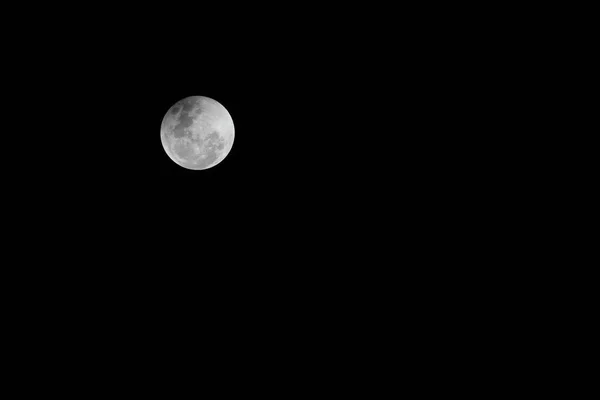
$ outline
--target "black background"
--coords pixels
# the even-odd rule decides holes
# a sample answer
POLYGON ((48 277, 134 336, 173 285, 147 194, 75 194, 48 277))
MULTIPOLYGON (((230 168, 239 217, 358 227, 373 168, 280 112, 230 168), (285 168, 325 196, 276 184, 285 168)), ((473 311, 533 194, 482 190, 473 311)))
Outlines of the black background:
MULTIPOLYGON (((125 8, 85 6, 26 10, 25 20, 10 32, 7 85, 15 88, 15 110, 4 122, 15 125, 4 156, 17 155, 4 170, 6 244, 4 290, 18 322, 13 330, 28 350, 50 361, 39 368, 57 371, 54 360, 70 360, 65 349, 72 349, 74 367, 94 359, 111 371, 144 362, 151 368, 194 371, 209 349, 219 353, 209 368, 219 374, 234 366, 271 379, 279 374, 296 375, 278 366, 298 360, 297 367, 331 380, 332 372, 372 368, 378 379, 389 373, 390 352, 412 348, 425 371, 435 358, 464 359, 459 341, 497 343, 486 335, 517 314, 505 306, 540 284, 524 265, 538 265, 537 231, 552 221, 543 214, 543 202, 530 195, 538 183, 544 165, 529 165, 522 159, 538 150, 523 117, 536 113, 533 95, 540 69, 527 58, 540 43, 509 37, 501 11, 426 4, 419 9, 336 5, 263 6, 222 3, 215 10, 203 3, 195 8, 178 4, 125 8), (219 165, 204 171, 189 171, 176 165, 165 153, 160 138, 161 119, 175 102, 189 96, 209 96, 227 107, 236 126, 233 150, 219 165)), ((521 9, 511 12, 510 33, 528 20, 521 9)), ((521 337, 521 327, 506 336, 521 337)), ((536 305, 523 320, 539 313, 536 305)))
POLYGON ((405 8, 400 12, 378 7, 294 7, 248 6, 229 10, 226 5, 214 8, 148 8, 115 12, 114 8, 65 10, 62 18, 43 19, 44 10, 35 10, 41 22, 23 34, 15 49, 16 81, 24 98, 18 105, 44 105, 31 114, 28 107, 19 107, 24 116, 18 120, 43 122, 43 128, 33 133, 45 146, 31 146, 33 152, 42 149, 43 168, 37 163, 25 166, 19 184, 35 192, 32 198, 48 196, 49 219, 62 218, 64 225, 138 238, 147 233, 156 244, 173 232, 218 231, 235 236, 238 244, 250 249, 273 240, 268 246, 298 249, 303 241, 314 238, 321 245, 297 252, 311 255, 323 251, 333 257, 363 240, 384 243, 394 229, 403 229, 406 237, 419 238, 428 221, 435 224, 438 217, 454 219, 474 202, 481 205, 504 183, 498 173, 508 173, 528 146, 522 142, 506 156, 501 154, 521 128, 513 129, 519 117, 533 109, 527 103, 530 88, 521 89, 520 101, 501 101, 514 87, 513 71, 527 74, 523 61, 503 57, 504 51, 519 52, 509 37, 497 34, 498 16, 482 9, 474 19, 465 9, 444 9, 439 7, 405 8), (227 159, 206 171, 189 171, 176 165, 165 153, 160 140, 160 126, 165 112, 179 99, 196 95, 212 97, 228 108, 235 125, 235 143, 227 159), (337 242, 339 252, 325 243, 337 242), (78 225, 90 218, 89 228, 78 225), (178 17, 164 17, 173 10, 178 17))
MULTIPOLYGON (((393 265, 446 258, 464 251, 476 261, 478 252, 498 244, 481 233, 501 220, 510 221, 510 208, 522 198, 502 189, 514 183, 515 166, 528 148, 516 123, 520 116, 531 111, 528 86, 520 86, 520 96, 514 96, 514 75, 536 73, 523 67, 526 50, 517 61, 502 54, 519 50, 506 35, 497 35, 498 14, 479 9, 476 19, 466 10, 427 7, 404 10, 345 6, 282 8, 260 6, 195 8, 182 7, 126 10, 102 9, 63 10, 62 18, 47 18, 42 10, 36 10, 40 24, 30 24, 14 47, 14 79, 24 100, 17 102, 23 118, 43 127, 34 133, 42 162, 21 167, 13 195, 24 206, 37 234, 54 239, 46 255, 63 258, 66 265, 86 262, 112 266, 132 278, 144 267, 182 282, 194 282, 203 274, 271 279, 283 270, 291 277, 307 275, 324 282, 344 278, 383 280, 382 276, 398 272, 393 265), (212 97, 228 108, 235 125, 235 142, 230 154, 219 165, 204 171, 189 171, 176 165, 165 153, 160 140, 160 126, 165 113, 179 99, 196 95, 212 97), (519 137, 519 145, 504 153, 519 137)), ((32 234, 28 224, 19 234, 26 239, 32 234)))

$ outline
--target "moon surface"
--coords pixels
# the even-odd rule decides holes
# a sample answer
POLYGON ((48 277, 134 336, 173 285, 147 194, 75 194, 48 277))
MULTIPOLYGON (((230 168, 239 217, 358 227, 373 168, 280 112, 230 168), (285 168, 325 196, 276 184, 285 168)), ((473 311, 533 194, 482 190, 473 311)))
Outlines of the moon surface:
POLYGON ((192 96, 177 102, 169 109, 163 119, 161 130, 161 139, 166 153, 174 162, 183 167, 192 170, 204 170, 219 164, 229 153, 232 147, 234 139, 234 125, 231 116, 224 106, 215 100, 202 96, 192 96))

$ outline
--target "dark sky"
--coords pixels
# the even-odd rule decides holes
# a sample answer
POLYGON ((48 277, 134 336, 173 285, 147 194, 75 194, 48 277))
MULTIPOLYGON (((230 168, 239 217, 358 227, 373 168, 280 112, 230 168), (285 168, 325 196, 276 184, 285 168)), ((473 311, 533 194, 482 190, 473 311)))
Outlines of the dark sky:
MULTIPOLYGON (((422 220, 432 221, 442 204, 458 204, 482 182, 493 181, 481 163, 494 158, 489 142, 494 139, 495 119, 480 119, 486 101, 470 95, 472 86, 484 94, 489 80, 475 43, 472 50, 451 38, 453 20, 441 18, 440 12, 392 13, 385 9, 313 8, 273 9, 267 6, 229 12, 186 9, 125 12, 86 10, 56 26, 38 25, 27 46, 17 46, 22 92, 26 94, 24 104, 44 104, 45 121, 54 121, 38 133, 40 138, 49 138, 56 151, 42 153, 46 168, 35 167, 31 186, 51 197, 49 209, 60 209, 80 225, 108 227, 125 236, 123 226, 137 232, 235 231, 255 244, 295 243, 292 257, 312 249, 299 250, 305 238, 316 238, 323 251, 334 236, 339 249, 361 241, 387 232, 422 220), (181 169, 165 155, 160 140, 160 126, 165 112, 179 99, 198 95, 208 96, 222 103, 232 115, 236 130, 233 150, 219 166, 200 172, 181 169), (65 134, 73 140, 51 140, 65 134)), ((428 223, 419 222, 424 231, 428 223)))
MULTIPOLYGON (((61 20, 39 14, 46 24, 29 24, 15 42, 11 62, 16 73, 5 75, 19 94, 13 104, 18 111, 6 118, 19 126, 10 132, 6 153, 19 156, 5 168, 2 182, 8 249, 16 249, 12 268, 50 293, 41 303, 73 288, 103 304, 111 300, 131 320, 146 308, 157 326, 172 327, 155 318, 154 302, 162 304, 166 314, 193 308, 182 320, 204 323, 198 316, 209 310, 229 320, 232 310, 247 307, 248 315, 273 307, 267 317, 277 326, 283 315, 295 320, 289 299, 302 308, 309 303, 328 320, 345 308, 354 324, 358 308, 369 314, 395 305, 397 293, 417 292, 405 302, 409 308, 461 286, 477 278, 476 288, 488 289, 481 276, 500 263, 502 273, 522 259, 510 252, 515 246, 528 247, 535 236, 522 222, 539 207, 526 195, 541 174, 522 172, 519 156, 532 154, 527 145, 527 130, 509 116, 531 112, 517 100, 528 101, 527 91, 517 91, 506 70, 520 71, 520 65, 492 50, 482 58, 482 49, 494 49, 479 31, 471 31, 462 23, 460 39, 452 37, 458 20, 432 6, 420 13, 376 8, 279 8, 250 6, 211 12, 203 2, 202 9, 164 7, 151 13, 147 6, 130 11, 107 9, 66 10, 61 20), (188 171, 176 165, 165 154, 159 137, 163 116, 177 100, 196 95, 210 96, 228 108, 235 125, 234 149, 220 165, 205 171, 188 171), (128 311, 117 294, 126 292, 136 305, 128 311), (464 38, 484 38, 468 43, 464 38), (506 102, 503 90, 511 94, 506 102)), ((85 305, 82 295, 69 295, 68 303, 85 305)))

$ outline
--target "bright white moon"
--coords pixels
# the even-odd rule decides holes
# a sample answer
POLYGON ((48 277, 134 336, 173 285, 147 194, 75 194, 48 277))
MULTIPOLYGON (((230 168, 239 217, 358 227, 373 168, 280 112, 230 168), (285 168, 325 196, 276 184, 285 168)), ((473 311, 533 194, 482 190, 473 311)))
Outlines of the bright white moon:
POLYGON ((161 139, 166 152, 172 160, 182 167, 193 170, 202 170, 210 168, 220 163, 230 151, 234 140, 234 124, 229 112, 218 102, 210 98, 202 96, 193 96, 180 101, 171 107, 163 119, 161 131, 161 139))

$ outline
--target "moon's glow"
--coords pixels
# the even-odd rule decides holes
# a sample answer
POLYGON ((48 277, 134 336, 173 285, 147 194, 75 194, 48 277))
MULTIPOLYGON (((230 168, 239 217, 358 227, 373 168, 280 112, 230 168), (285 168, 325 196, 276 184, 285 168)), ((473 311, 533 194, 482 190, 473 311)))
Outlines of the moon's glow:
POLYGON ((170 157, 178 164, 189 169, 206 169, 218 164, 224 159, 231 149, 234 138, 234 128, 232 119, 227 110, 219 103, 211 98, 201 97, 190 97, 180 101, 173 106, 164 117, 161 136, 165 150, 170 157))

